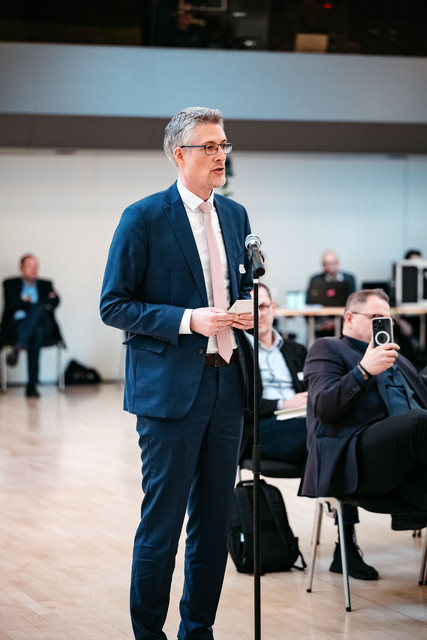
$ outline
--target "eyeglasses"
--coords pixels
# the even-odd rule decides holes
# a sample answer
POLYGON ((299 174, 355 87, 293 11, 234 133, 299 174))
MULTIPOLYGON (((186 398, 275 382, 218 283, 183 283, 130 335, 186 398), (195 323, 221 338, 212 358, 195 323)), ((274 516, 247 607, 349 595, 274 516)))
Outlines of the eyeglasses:
MULTIPOLYGON (((371 320, 375 318, 380 318, 385 317, 381 314, 369 314, 361 312, 355 311, 351 311, 351 313, 358 315, 362 315, 366 317, 371 320)), ((392 324, 395 324, 395 321, 392 317, 391 320, 392 324)))
POLYGON ((271 304, 270 304, 263 303, 258 306, 259 312, 263 313, 269 310, 271 306, 271 304))
POLYGON ((229 154, 232 150, 232 143, 226 142, 228 143, 223 143, 217 144, 211 143, 203 145, 184 145, 180 148, 204 148, 206 155, 215 155, 218 151, 219 147, 225 154, 229 154))

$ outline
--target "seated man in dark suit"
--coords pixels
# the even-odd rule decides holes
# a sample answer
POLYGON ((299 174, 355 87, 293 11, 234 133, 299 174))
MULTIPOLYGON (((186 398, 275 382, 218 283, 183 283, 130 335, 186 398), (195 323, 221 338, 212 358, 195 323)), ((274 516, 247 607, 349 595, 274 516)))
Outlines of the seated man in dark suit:
POLYGON ((399 346, 392 341, 374 347, 372 339, 372 318, 391 315, 387 295, 382 289, 360 290, 349 297, 345 309, 343 336, 339 338, 321 338, 315 341, 308 353, 304 368, 304 380, 308 389, 307 420, 307 441, 308 453, 304 475, 300 487, 300 495, 312 497, 339 496, 345 494, 383 495, 399 497, 427 513, 427 384, 408 360, 399 354, 399 346))
MULTIPOLYGON (((282 409, 297 410, 305 410, 307 405, 307 392, 302 379, 306 350, 305 346, 282 337, 273 326, 275 315, 276 305, 267 286, 260 283, 259 288, 259 360, 262 389, 258 407, 259 419, 259 439, 262 458, 303 464, 306 453, 306 440, 307 432, 305 415, 281 420, 277 419, 275 412, 282 409)), ((356 545, 352 542, 348 556, 349 572, 352 577, 369 580, 378 579, 378 572, 364 562, 356 545)), ((358 521, 358 508, 345 504, 344 513, 347 540, 354 540, 354 526, 358 521)), ((342 573, 341 555, 338 545, 330 568, 332 572, 342 573)), ((249 417, 245 423, 245 438, 250 441, 253 430, 253 425, 249 417)), ((247 334, 248 339, 253 347, 253 336, 247 334)))
POLYGON ((4 281, 4 308, 0 332, 0 346, 11 345, 14 349, 7 355, 7 363, 11 366, 17 365, 20 350, 26 350, 28 358, 28 382, 26 390, 27 397, 39 397, 37 388, 39 364, 39 353, 42 346, 56 343, 62 340, 58 326, 53 315, 53 310, 59 305, 59 297, 53 288, 52 281, 38 279, 39 262, 33 254, 26 254, 21 258, 20 265, 21 277, 11 278, 4 281))
POLYGON ((322 272, 312 276, 307 290, 310 290, 312 281, 316 279, 322 279, 326 281, 343 282, 348 283, 349 291, 349 295, 355 291, 355 280, 354 276, 341 270, 339 256, 332 250, 323 251, 321 258, 322 268, 322 272))
MULTIPOLYGON (((345 272, 341 270, 340 261, 338 255, 333 250, 325 250, 321 256, 322 272, 313 275, 310 279, 307 289, 306 298, 308 304, 313 304, 316 298, 312 294, 320 283, 328 282, 333 283, 343 283, 346 289, 345 298, 354 292, 356 288, 355 277, 350 273, 345 272)), ((316 320, 316 337, 334 335, 335 325, 333 317, 323 317, 316 320)), ((340 306, 345 303, 337 302, 334 306, 340 306)), ((331 305, 333 299, 331 297, 331 305)))
MULTIPOLYGON (((283 338, 273 326, 276 306, 272 299, 269 288, 263 284, 259 284, 259 361, 262 386, 262 393, 259 403, 260 444, 262 457, 290 462, 304 461, 306 451, 306 435, 305 416, 292 418, 285 421, 278 421, 274 412, 283 409, 306 409, 307 393, 301 377, 306 353, 305 345, 283 338)), ((247 337, 253 348, 253 336, 247 333, 247 337)))

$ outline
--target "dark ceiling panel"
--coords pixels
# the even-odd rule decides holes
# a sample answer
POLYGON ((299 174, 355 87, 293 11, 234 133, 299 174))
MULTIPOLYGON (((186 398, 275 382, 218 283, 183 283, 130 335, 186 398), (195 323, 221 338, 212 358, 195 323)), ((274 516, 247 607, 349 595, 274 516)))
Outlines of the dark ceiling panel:
MULTIPOLYGON (((233 142, 235 150, 250 151, 329 152, 389 153, 394 154, 427 154, 427 125, 356 123, 247 121, 226 120, 227 137, 233 142)), ((167 119, 156 118, 83 117, 1 114, 0 119, 0 146, 7 147, 49 148, 65 150, 76 149, 161 149, 167 119)))

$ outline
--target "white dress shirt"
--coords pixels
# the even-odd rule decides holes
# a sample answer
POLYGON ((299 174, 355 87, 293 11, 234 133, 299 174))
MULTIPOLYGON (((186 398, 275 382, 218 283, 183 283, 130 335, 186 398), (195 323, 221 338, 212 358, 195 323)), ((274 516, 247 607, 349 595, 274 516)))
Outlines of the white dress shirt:
MULTIPOLYGON (((177 187, 182 200, 191 226, 198 251, 203 271, 209 306, 214 306, 213 299, 209 254, 203 218, 204 214, 198 208, 203 201, 202 199, 188 190, 178 178, 177 187)), ((214 194, 213 190, 208 200, 212 207, 211 214, 212 225, 214 230, 216 239, 218 244, 222 269, 227 302, 227 307, 230 307, 230 280, 228 266, 227 257, 218 216, 214 206, 214 194)), ((191 333, 190 327, 191 309, 187 309, 182 318, 179 333, 184 334, 191 333)), ((218 352, 217 341, 215 336, 210 336, 208 342, 207 353, 213 353, 218 352)), ((234 336, 232 332, 232 344, 234 350, 237 344, 234 336)))

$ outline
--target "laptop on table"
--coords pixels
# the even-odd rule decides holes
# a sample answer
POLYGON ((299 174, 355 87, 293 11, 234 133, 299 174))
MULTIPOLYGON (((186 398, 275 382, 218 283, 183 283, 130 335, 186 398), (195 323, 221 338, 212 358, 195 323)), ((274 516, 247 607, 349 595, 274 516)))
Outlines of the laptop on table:
POLYGON ((319 305, 333 307, 344 307, 349 294, 349 284, 344 281, 327 281, 322 278, 315 278, 311 284, 310 288, 307 293, 306 303, 309 305, 319 305))

